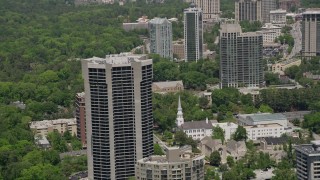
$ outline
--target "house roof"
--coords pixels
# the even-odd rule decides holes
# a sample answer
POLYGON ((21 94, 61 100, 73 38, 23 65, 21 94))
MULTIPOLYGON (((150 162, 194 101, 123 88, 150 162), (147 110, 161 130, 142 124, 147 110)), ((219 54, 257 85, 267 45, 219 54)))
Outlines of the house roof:
POLYGON ((246 147, 245 142, 246 141, 238 141, 238 142, 234 140, 230 140, 226 145, 228 149, 230 149, 234 151, 238 150, 236 149, 240 147, 242 147, 240 146, 246 147))
POLYGON ((206 120, 202 121, 197 121, 185 122, 185 123, 181 125, 181 127, 183 130, 194 129, 212 129, 213 127, 210 121, 207 123, 206 124, 206 120))
POLYGON ((163 82, 154 82, 153 84, 159 87, 160 88, 166 88, 175 87, 179 84, 183 86, 183 82, 181 81, 165 81, 163 82))
MULTIPOLYGON (((261 139, 264 139, 268 146, 269 145, 278 145, 283 144, 288 142, 289 138, 287 137, 266 137, 261 139)), ((292 137, 291 138, 293 143, 298 141, 299 139, 300 138, 292 137)))
POLYGON ((222 145, 222 143, 221 139, 212 139, 212 137, 207 136, 202 139, 201 140, 201 144, 205 145, 212 149, 215 149, 213 148, 219 146, 217 145, 222 145))

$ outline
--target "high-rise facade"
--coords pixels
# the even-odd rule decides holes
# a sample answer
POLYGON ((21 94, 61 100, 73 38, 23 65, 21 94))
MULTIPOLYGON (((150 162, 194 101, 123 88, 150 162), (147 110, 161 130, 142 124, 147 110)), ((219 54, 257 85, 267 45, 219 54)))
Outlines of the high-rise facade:
POLYGON ((86 145, 86 123, 85 106, 85 94, 83 91, 82 93, 78 93, 76 94, 75 103, 76 114, 77 128, 77 136, 80 140, 82 144, 83 147, 87 146, 86 145))
POLYGON ((151 20, 150 19, 149 23, 150 43, 150 53, 153 53, 158 54, 162 57, 172 59, 173 57, 172 37, 172 23, 165 18, 155 18, 151 20))
POLYGON ((303 13, 302 28, 302 54, 304 57, 319 56, 320 56, 320 8, 316 8, 318 9, 308 9, 303 13))
POLYGON ((143 55, 137 55, 122 54, 118 55, 109 55, 105 58, 101 58, 93 57, 82 61, 82 69, 85 87, 86 116, 87 122, 87 146, 88 168, 88 175, 89 179, 118 180, 124 180, 131 176, 135 176, 135 164, 137 160, 147 157, 153 154, 153 134, 152 130, 153 126, 152 107, 152 78, 153 74, 152 65, 152 60, 143 55))
POLYGON ((220 0, 193 0, 193 2, 197 7, 202 9, 203 15, 203 20, 205 21, 214 19, 218 17, 220 13, 220 0))
POLYGON ((261 12, 262 14, 262 20, 265 24, 266 23, 270 22, 270 11, 276 10, 277 9, 277 5, 276 0, 262 0, 261 12))
POLYGON ((296 169, 297 179, 300 180, 319 180, 320 178, 320 141, 311 141, 311 144, 306 144, 298 145, 294 147, 296 156, 296 169))
POLYGON ((263 19, 262 14, 262 0, 235 0, 235 20, 238 21, 242 21, 246 20, 251 21, 261 21, 261 23, 263 19))
POLYGON ((226 23, 221 25, 220 36, 220 73, 221 87, 258 87, 263 84, 264 80, 263 71, 263 56, 262 52, 263 48, 263 39, 262 34, 255 32, 242 33, 240 25, 237 23, 231 22, 233 23, 226 23))
POLYGON ((203 22, 202 11, 200 8, 196 8, 193 4, 190 8, 184 10, 184 44, 185 60, 187 61, 191 61, 195 60, 196 61, 202 58, 203 54, 203 22))

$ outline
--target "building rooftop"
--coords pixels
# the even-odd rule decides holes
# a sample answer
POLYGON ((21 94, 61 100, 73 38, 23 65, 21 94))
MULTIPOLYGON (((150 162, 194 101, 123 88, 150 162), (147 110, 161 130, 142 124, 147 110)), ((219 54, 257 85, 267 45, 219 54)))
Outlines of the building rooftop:
POLYGON ((286 15, 287 11, 282 9, 278 9, 276 10, 272 10, 271 9, 270 14, 275 13, 285 13, 286 15))
POLYGON ((245 126, 243 127, 247 129, 256 128, 261 128, 276 127, 282 127, 282 126, 276 123, 271 123, 273 124, 262 124, 250 126, 245 126))
POLYGON ((85 92, 83 92, 75 94, 79 97, 84 98, 85 96, 85 92))
POLYGON ((121 65, 126 65, 131 64, 132 61, 141 62, 139 61, 147 60, 147 56, 143 54, 122 53, 121 53, 120 54, 116 54, 106 55, 106 57, 105 58, 95 57, 84 59, 84 61, 87 61, 91 63, 92 64, 104 64, 121 65))
POLYGON ((226 147, 230 150, 236 151, 239 147, 243 147, 246 148, 246 146, 245 141, 240 141, 230 140, 226 145, 226 147))
POLYGON ((73 118, 69 119, 63 119, 51 120, 35 121, 31 122, 30 124, 30 128, 33 129, 44 129, 52 126, 58 124, 65 124, 72 125, 77 124, 76 122, 76 118, 73 118))
POLYGON ((306 9, 306 11, 302 13, 303 15, 306 14, 320 14, 320 8, 308 8, 310 9, 306 9))
POLYGON ((208 121, 208 124, 206 120, 203 121, 199 121, 183 122, 185 123, 181 125, 181 127, 183 130, 194 129, 211 129, 213 128, 212 123, 208 121))
POLYGON ((220 32, 223 33, 231 33, 240 32, 240 33, 242 32, 240 24, 236 23, 224 23, 219 27, 221 28, 220 32))
MULTIPOLYGON (((287 137, 265 137, 261 139, 264 140, 267 144, 268 145, 278 145, 283 144, 288 142, 289 138, 287 137)), ((292 142, 296 142, 300 139, 298 138, 291 137, 292 141, 292 142)))
POLYGON ((239 117, 246 118, 252 121, 256 122, 263 121, 267 121, 280 120, 287 121, 287 119, 283 114, 277 113, 273 114, 269 113, 259 113, 255 114, 243 114, 239 115, 239 117))
POLYGON ((149 21, 149 23, 154 24, 159 24, 168 23, 172 23, 166 18, 160 18, 157 17, 153 18, 153 19, 149 21))
POLYGON ((265 25, 261 28, 264 29, 282 29, 282 27, 276 26, 271 23, 265 23, 265 25))
POLYGON ((183 82, 181 81, 165 81, 163 82, 154 82, 153 84, 159 87, 160 88, 166 88, 175 87, 179 84, 183 86, 183 82))
POLYGON ((230 122, 226 122, 224 123, 212 123, 213 126, 218 126, 222 128, 230 127, 231 128, 236 128, 239 126, 237 124, 230 122))
POLYGON ((213 148, 219 146, 217 145, 222 145, 222 143, 221 139, 212 139, 212 137, 207 136, 201 139, 201 144, 205 145, 211 148, 211 149, 215 149, 213 148))
POLYGON ((311 144, 305 144, 299 145, 294 147, 296 150, 309 156, 319 156, 320 154, 320 140, 315 140, 317 141, 311 141, 311 144))

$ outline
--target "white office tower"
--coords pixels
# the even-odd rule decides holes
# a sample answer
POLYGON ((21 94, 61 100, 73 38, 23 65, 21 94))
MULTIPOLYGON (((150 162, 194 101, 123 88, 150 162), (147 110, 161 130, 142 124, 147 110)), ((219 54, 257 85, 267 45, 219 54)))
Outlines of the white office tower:
POLYGON ((172 37, 172 25, 170 21, 169 21, 165 18, 155 18, 149 21, 150 46, 150 53, 158 54, 162 57, 172 59, 173 57, 172 37))
POLYGON ((89 180, 126 180, 130 177, 135 175, 135 164, 137 160, 147 157, 153 154, 153 132, 152 97, 152 59, 147 59, 145 55, 137 55, 122 54, 118 55, 109 55, 105 58, 101 58, 93 57, 82 61, 82 70, 85 88, 86 115, 87 143, 88 173, 89 180))
POLYGON ((202 58, 203 54, 203 24, 202 11, 200 8, 196 8, 194 4, 191 4, 190 8, 184 10, 184 40, 185 38, 184 44, 185 60, 188 61, 193 61, 193 60, 197 61, 202 58))

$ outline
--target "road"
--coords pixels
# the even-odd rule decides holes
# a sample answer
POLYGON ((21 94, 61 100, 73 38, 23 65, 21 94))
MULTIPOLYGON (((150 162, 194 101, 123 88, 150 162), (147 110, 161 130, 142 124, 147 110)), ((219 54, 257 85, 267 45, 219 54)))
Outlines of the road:
POLYGON ((292 29, 290 32, 292 36, 294 39, 294 47, 293 47, 291 52, 290 55, 289 54, 287 58, 289 59, 289 60, 293 58, 295 55, 299 54, 302 48, 302 40, 301 25, 300 21, 295 22, 292 26, 291 25, 292 29))

